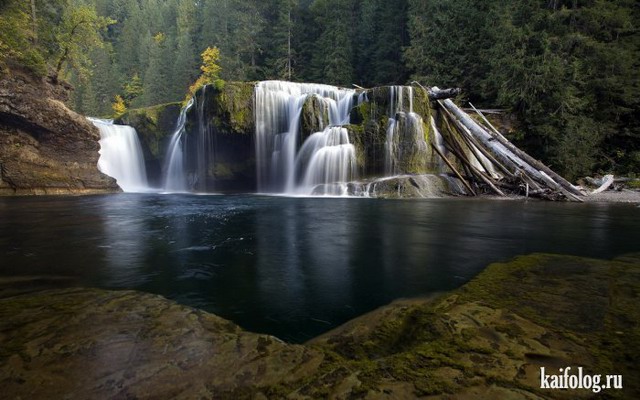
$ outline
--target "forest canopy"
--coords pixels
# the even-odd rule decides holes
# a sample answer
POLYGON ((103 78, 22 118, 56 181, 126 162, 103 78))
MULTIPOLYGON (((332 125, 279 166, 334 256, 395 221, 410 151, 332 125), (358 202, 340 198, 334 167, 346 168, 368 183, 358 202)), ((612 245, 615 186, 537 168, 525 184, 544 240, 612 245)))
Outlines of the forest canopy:
POLYGON ((528 151, 573 179, 594 172, 640 173, 639 73, 640 55, 638 31, 640 7, 635 0, 403 0, 85 0, 0 0, 0 68, 11 62, 22 64, 40 75, 51 74, 73 83, 72 107, 88 115, 109 115, 116 96, 130 108, 182 100, 190 87, 200 75, 200 55, 208 48, 219 48, 220 78, 227 80, 281 79, 367 87, 392 84, 407 84, 415 80, 424 85, 463 88, 463 98, 481 106, 506 109, 518 118, 513 138, 528 151))

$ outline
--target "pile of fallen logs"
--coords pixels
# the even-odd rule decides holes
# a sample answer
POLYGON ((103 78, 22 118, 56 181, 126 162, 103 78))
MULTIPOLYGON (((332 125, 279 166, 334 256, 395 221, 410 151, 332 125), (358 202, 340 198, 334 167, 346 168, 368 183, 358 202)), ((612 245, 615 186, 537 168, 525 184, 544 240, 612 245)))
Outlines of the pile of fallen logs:
POLYGON ((437 116, 430 121, 433 134, 431 138, 431 146, 456 177, 461 180, 470 194, 492 193, 499 196, 520 195, 555 200, 583 201, 584 193, 541 162, 519 149, 506 139, 489 121, 484 115, 470 103, 471 107, 479 117, 474 119, 454 103, 449 97, 458 93, 456 89, 442 90, 436 87, 427 89, 418 83, 414 82, 427 92, 430 98, 437 106, 437 116))

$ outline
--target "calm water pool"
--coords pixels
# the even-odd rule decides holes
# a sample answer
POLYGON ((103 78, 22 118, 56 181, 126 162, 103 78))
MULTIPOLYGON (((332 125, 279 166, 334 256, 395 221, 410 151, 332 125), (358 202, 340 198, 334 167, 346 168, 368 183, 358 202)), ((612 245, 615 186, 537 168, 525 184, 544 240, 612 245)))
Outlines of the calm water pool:
POLYGON ((465 199, 399 200, 270 197, 266 196, 215 196, 140 194, 122 194, 101 196, 70 197, 0 198, 0 276, 5 282, 38 278, 38 284, 45 287, 88 286, 115 289, 127 288, 160 294, 187 305, 201 308, 232 320, 248 330, 273 334, 288 341, 301 342, 397 298, 426 295, 460 286, 490 263, 533 252, 548 252, 607 258, 627 252, 640 251, 640 208, 632 205, 610 204, 575 204, 465 199))

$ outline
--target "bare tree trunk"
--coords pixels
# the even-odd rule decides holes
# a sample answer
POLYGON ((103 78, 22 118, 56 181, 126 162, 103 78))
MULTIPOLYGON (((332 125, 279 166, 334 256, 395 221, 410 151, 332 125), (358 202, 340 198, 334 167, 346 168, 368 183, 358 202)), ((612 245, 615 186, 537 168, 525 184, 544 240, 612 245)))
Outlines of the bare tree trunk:
POLYGON ((30 0, 31 6, 32 27, 33 35, 33 41, 37 46, 38 40, 38 27, 36 11, 36 4, 35 0, 30 0))
POLYGON ((288 80, 291 80, 292 76, 292 64, 291 43, 291 27, 292 23, 291 18, 291 6, 289 6, 288 15, 288 47, 287 62, 287 66, 288 80))
POLYGON ((571 200, 581 201, 582 194, 577 194, 577 188, 567 188, 552 179, 545 171, 538 169, 527 162, 517 155, 506 146, 498 140, 465 113, 449 99, 437 101, 441 106, 449 111, 461 124, 465 126, 478 142, 494 155, 495 159, 501 163, 515 174, 519 171, 530 178, 543 185, 561 193, 571 200))

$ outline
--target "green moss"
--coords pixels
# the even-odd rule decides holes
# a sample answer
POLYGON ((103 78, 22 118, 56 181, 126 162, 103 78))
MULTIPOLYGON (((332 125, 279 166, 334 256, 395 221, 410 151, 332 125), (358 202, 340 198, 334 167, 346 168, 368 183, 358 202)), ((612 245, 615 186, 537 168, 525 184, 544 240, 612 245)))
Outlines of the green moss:
POLYGON ((253 114, 253 96, 255 83, 249 82, 225 82, 224 85, 215 85, 209 86, 206 95, 205 102, 207 102, 207 117, 214 125, 218 132, 238 134, 250 134, 254 131, 253 114))
POLYGON ((625 186, 631 189, 640 189, 640 180, 632 180, 625 183, 625 186))

